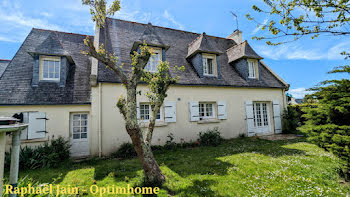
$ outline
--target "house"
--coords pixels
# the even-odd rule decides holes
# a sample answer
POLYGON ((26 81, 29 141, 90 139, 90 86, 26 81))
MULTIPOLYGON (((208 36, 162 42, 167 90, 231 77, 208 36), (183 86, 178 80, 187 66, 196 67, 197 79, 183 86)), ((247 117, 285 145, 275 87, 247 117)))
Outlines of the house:
MULTIPOLYGON (((97 28, 93 38, 95 44, 104 44, 108 50, 115 53, 125 65, 123 68, 126 72, 130 71, 131 55, 144 41, 155 50, 146 67, 149 72, 155 71, 159 60, 168 61, 171 66, 185 66, 185 72, 171 71, 172 76, 179 75, 179 82, 170 88, 166 99, 158 117, 152 143, 159 145, 165 143, 169 134, 174 134, 176 142, 197 140, 199 132, 216 127, 220 127, 223 138, 233 138, 243 134, 249 136, 281 133, 281 112, 286 106, 285 92, 289 86, 268 67, 248 43, 242 40, 242 32, 237 30, 226 38, 223 38, 162 27, 108 18, 105 28, 97 28)), ((73 157, 87 156, 108 155, 115 151, 121 144, 130 140, 126 132, 123 118, 115 105, 119 96, 126 93, 117 76, 110 70, 93 58, 82 55, 81 51, 87 48, 83 44, 84 35, 37 29, 32 29, 19 50, 9 65, 0 81, 0 113, 17 113, 22 112, 24 121, 29 123, 28 129, 21 134, 22 143, 33 146, 59 136, 65 137, 71 141, 71 153, 73 157)), ((143 94, 138 96, 138 116, 141 127, 147 126, 151 106, 143 94)), ((143 93, 148 90, 146 85, 140 85, 139 90, 143 93)))

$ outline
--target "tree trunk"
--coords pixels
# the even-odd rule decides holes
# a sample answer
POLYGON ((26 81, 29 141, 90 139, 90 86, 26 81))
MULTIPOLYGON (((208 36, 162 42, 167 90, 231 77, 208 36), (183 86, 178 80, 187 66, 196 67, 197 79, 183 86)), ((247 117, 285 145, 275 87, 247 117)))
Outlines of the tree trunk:
POLYGON ((151 142, 146 141, 140 128, 137 121, 136 88, 137 86, 134 84, 129 84, 127 90, 127 100, 126 124, 126 129, 131 138, 134 148, 142 164, 144 170, 145 176, 145 184, 151 186, 156 186, 162 185, 165 181, 165 177, 161 171, 157 162, 155 159, 151 149, 151 142))

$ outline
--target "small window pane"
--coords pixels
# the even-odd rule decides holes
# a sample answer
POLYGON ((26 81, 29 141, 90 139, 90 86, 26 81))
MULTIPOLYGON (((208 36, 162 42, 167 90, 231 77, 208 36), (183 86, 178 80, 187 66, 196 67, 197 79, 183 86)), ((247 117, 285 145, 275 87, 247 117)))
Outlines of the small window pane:
POLYGON ((82 139, 86 139, 87 137, 87 133, 82 133, 81 136, 82 139))
POLYGON ((87 118, 87 114, 82 114, 81 117, 81 119, 86 120, 87 118))
POLYGON ((73 133, 80 133, 80 128, 78 127, 73 127, 73 133))
POLYGON ((208 74, 211 75, 213 74, 213 59, 207 59, 208 61, 208 74))
POLYGON ((80 126, 80 121, 73 121, 73 125, 74 127, 79 126, 80 126))
POLYGON ((87 120, 82 120, 81 122, 81 126, 86 126, 87 124, 87 120))
POLYGON ((80 134, 73 134, 73 139, 80 139, 80 134))
POLYGON ((79 114, 75 114, 74 116, 73 114, 73 120, 80 120, 80 115, 79 114))

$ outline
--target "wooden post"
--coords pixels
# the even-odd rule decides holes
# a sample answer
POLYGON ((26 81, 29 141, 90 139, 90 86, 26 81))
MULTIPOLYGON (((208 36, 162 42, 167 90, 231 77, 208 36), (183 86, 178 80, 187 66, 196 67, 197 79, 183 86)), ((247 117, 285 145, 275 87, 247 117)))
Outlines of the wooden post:
POLYGON ((4 165, 5 153, 6 137, 6 133, 4 132, 0 132, 0 196, 2 196, 3 184, 4 165))

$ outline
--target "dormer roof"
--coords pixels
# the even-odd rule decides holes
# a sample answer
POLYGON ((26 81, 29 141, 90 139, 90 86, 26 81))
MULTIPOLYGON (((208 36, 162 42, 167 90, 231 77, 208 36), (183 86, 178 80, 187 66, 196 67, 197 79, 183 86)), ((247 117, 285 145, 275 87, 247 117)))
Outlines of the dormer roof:
POLYGON ((204 32, 191 42, 188 46, 188 51, 187 58, 189 58, 193 56, 197 53, 201 52, 217 54, 222 54, 223 52, 218 48, 214 38, 212 38, 206 35, 206 33, 204 32))
POLYGON ((147 45, 152 46, 164 48, 168 48, 170 47, 166 46, 160 37, 154 29, 151 23, 148 23, 141 37, 137 40, 135 42, 133 46, 132 51, 137 49, 139 45, 144 43, 144 41, 147 45))
POLYGON ((230 48, 226 51, 227 53, 228 59, 228 63, 230 63, 236 60, 243 58, 261 59, 264 59, 256 53, 248 43, 249 42, 245 41, 240 44, 235 45, 230 48))

